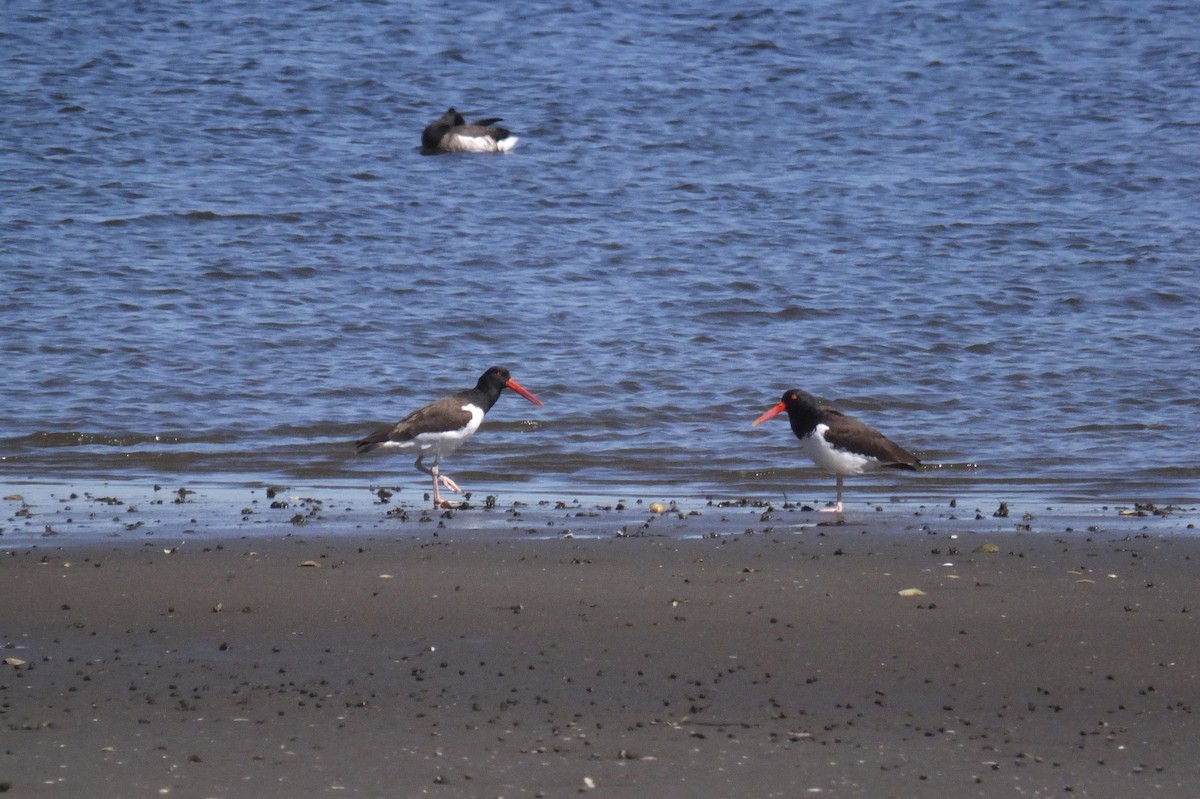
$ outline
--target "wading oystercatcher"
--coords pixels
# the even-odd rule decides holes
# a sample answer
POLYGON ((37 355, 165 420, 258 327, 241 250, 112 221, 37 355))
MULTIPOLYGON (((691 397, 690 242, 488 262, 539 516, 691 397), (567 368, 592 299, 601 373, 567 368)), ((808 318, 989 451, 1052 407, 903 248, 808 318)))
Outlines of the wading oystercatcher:
POLYGON ((380 429, 356 442, 356 452, 363 453, 383 448, 417 453, 416 468, 431 475, 433 484, 433 504, 435 508, 442 505, 438 484, 456 493, 463 493, 458 485, 439 471, 441 458, 455 451, 474 434, 504 389, 508 387, 541 408, 543 402, 512 379, 508 368, 492 367, 479 378, 475 387, 453 393, 419 408, 397 423, 380 429), (432 466, 423 465, 424 458, 431 455, 435 458, 432 466))
POLYGON ((422 149, 427 154, 455 152, 507 152, 513 149, 519 140, 506 129, 495 124, 503 120, 496 118, 478 120, 468 124, 462 115, 453 108, 449 108, 447 112, 425 128, 422 134, 422 149))
POLYGON ((830 406, 820 403, 811 395, 799 389, 790 389, 784 393, 780 402, 765 412, 754 421, 754 427, 786 410, 792 430, 803 446, 807 454, 818 467, 836 476, 837 497, 835 506, 822 512, 842 513, 842 494, 844 477, 883 467, 915 470, 921 463, 916 456, 893 442, 874 429, 830 406))

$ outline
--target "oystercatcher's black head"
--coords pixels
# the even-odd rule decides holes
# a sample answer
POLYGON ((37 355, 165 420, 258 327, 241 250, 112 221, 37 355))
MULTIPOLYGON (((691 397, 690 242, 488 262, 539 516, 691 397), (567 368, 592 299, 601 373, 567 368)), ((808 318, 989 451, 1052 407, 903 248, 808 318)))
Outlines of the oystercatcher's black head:
POLYGON ((494 366, 481 375, 477 382, 476 389, 486 394, 498 396, 501 391, 505 388, 511 389, 536 405, 541 407, 545 404, 514 380, 506 367, 494 366))
POLYGON ((757 418, 751 426, 755 426, 772 418, 786 410, 794 425, 798 419, 802 420, 811 417, 815 420, 820 414, 820 404, 817 399, 810 394, 802 390, 793 388, 784 392, 780 401, 757 418))

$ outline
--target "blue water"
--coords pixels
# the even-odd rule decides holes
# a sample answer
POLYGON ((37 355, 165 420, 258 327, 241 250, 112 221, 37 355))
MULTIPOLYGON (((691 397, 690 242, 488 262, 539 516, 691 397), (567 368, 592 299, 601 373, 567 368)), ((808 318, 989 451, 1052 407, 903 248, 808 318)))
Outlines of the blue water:
POLYGON ((562 2, 423 4, 211 2, 84 4, 8 0, 0 14, 0 337, 3 355, 0 483, 124 480, 216 485, 399 486, 414 504, 427 485, 405 457, 353 456, 352 440, 502 363, 547 404, 543 410, 507 394, 445 470, 468 489, 553 497, 577 491, 830 499, 833 480, 812 470, 783 421, 751 429, 750 422, 794 385, 834 401, 938 466, 924 473, 849 480, 848 501, 895 497, 1018 497, 1064 501, 1200 502, 1200 224, 1200 18, 1191 2, 810 2, 790 10, 744 3, 592 4, 562 2), (420 130, 452 104, 470 117, 501 116, 521 142, 510 156, 421 156, 420 130))

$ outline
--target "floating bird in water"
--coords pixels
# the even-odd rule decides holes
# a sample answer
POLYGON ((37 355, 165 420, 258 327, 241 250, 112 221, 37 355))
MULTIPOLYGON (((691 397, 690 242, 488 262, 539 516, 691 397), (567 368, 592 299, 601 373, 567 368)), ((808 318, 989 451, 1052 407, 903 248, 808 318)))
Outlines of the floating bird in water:
POLYGON ((383 448, 417 453, 416 468, 431 475, 433 483, 433 504, 435 508, 442 505, 438 484, 456 493, 463 493, 458 485, 439 470, 442 457, 455 451, 474 434, 505 388, 511 389, 540 407, 544 404, 514 380, 506 367, 491 367, 479 378, 475 387, 453 393, 417 409, 396 424, 384 427, 356 442, 356 452, 363 453, 383 448), (435 458, 432 466, 423 465, 424 458, 431 455, 435 458))
POLYGON ((874 429, 830 406, 820 403, 811 395, 799 389, 790 389, 784 393, 780 402, 765 412, 754 421, 754 427, 786 410, 792 430, 803 446, 807 454, 818 467, 836 476, 837 497, 835 507, 822 511, 842 513, 843 478, 881 467, 915 470, 920 464, 919 458, 896 444, 874 429))
POLYGON ((454 152, 507 152, 513 149, 519 140, 506 129, 495 124, 502 121, 501 117, 478 120, 468 124, 462 115, 453 108, 449 108, 447 112, 425 128, 422 134, 422 150, 428 154, 454 152))

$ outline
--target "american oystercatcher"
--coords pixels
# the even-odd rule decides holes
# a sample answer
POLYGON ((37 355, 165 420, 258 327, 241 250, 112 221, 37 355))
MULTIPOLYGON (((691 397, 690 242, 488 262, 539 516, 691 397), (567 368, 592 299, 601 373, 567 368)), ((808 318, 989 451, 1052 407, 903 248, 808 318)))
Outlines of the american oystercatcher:
POLYGON ((422 149, 427 154, 454 152, 507 152, 513 149, 519 141, 518 137, 511 135, 510 131, 496 125, 502 118, 493 118, 478 120, 468 124, 462 115, 453 108, 449 108, 447 112, 425 128, 422 134, 422 149))
POLYGON ((784 393, 780 402, 765 412, 754 421, 752 426, 756 426, 786 410, 792 430, 803 446, 807 454, 818 467, 836 476, 837 498, 835 507, 821 510, 825 512, 842 513, 842 494, 844 477, 883 467, 915 470, 921 463, 916 456, 888 439, 876 430, 828 405, 822 404, 810 394, 798 389, 790 389, 784 393))
POLYGON ((505 388, 511 389, 541 408, 543 402, 512 379, 508 368, 492 367, 479 378, 475 387, 450 394, 420 408, 395 424, 381 428, 356 443, 356 452, 364 453, 383 448, 417 453, 416 468, 431 475, 433 483, 433 504, 435 508, 442 506, 438 484, 455 493, 463 493, 458 485, 439 471, 441 458, 455 451, 474 434, 505 388), (431 455, 435 458, 432 466, 423 465, 424 458, 431 455))

